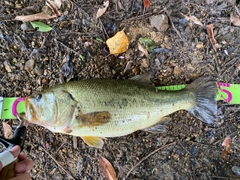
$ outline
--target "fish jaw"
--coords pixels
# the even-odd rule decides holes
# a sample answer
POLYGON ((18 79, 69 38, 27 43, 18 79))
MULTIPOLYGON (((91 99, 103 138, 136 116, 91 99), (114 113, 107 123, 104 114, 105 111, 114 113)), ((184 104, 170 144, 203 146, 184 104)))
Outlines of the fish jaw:
POLYGON ((36 112, 35 107, 34 109, 32 102, 31 104, 32 99, 29 97, 27 97, 25 101, 25 110, 27 121, 30 123, 34 123, 34 124, 36 123, 37 125, 37 121, 38 121, 36 117, 36 112))

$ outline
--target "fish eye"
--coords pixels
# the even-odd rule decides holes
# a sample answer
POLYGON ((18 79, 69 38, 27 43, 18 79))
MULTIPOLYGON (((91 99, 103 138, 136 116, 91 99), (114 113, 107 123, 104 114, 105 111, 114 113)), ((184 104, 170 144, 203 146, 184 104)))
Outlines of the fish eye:
POLYGON ((67 98, 73 99, 72 95, 68 93, 67 96, 67 98))
POLYGON ((38 102, 41 100, 42 96, 42 94, 38 94, 35 99, 36 99, 37 103, 38 102))

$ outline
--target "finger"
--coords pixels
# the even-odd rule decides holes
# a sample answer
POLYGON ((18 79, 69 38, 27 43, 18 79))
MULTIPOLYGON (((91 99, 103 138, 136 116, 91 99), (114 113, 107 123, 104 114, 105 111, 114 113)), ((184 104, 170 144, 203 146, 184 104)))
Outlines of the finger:
POLYGON ((20 161, 27 159, 27 155, 25 153, 21 152, 18 157, 19 158, 19 162, 20 161))
POLYGON ((17 157, 19 155, 20 151, 21 151, 20 146, 17 145, 15 146, 11 149, 9 151, 12 153, 14 157, 17 157))
MULTIPOLYGON (((11 152, 14 157, 14 158, 18 156, 20 152, 20 146, 14 146, 13 148, 8 151, 11 152)), ((0 172, 2 169, 3 164, 2 163, 0 158, 0 172)))
POLYGON ((14 178, 10 179, 11 180, 31 180, 31 178, 30 174, 26 172, 27 173, 24 173, 14 178))
POLYGON ((27 172, 25 171, 30 171, 31 170, 33 166, 33 162, 32 161, 28 159, 25 159, 19 162, 15 165, 15 170, 17 174, 27 172))

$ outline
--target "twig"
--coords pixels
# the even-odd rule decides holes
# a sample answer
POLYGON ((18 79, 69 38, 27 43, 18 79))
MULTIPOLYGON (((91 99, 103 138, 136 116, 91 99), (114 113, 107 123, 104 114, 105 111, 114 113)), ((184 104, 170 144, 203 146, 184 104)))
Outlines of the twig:
POLYGON ((49 155, 47 156, 51 156, 50 157, 61 169, 73 179, 75 180, 75 179, 71 174, 71 173, 64 169, 52 155, 41 146, 38 146, 47 154, 49 155))
POLYGON ((105 37, 106 40, 107 38, 108 40, 109 36, 100 18, 99 20, 101 24, 102 28, 102 29, 104 33, 107 37, 108 38, 105 37))
POLYGON ((168 12, 166 8, 164 8, 164 10, 168 17, 172 27, 179 37, 183 40, 181 34, 180 33, 176 28, 168 12))
MULTIPOLYGON (((189 143, 191 143, 195 144, 199 146, 207 146, 213 148, 219 149, 220 148, 215 145, 209 144, 205 144, 197 142, 192 141, 188 141, 189 143)), ((186 142, 187 142, 187 141, 186 141, 186 142)))
POLYGON ((170 143, 155 150, 143 158, 135 165, 131 168, 123 180, 126 180, 127 178, 135 168, 139 165, 145 160, 149 157, 151 156, 160 150, 166 147, 170 146, 174 144, 176 144, 176 142, 172 142, 174 143, 170 143))
MULTIPOLYGON (((218 143, 223 141, 225 138, 225 137, 215 142, 213 145, 217 145, 218 143)), ((231 137, 239 131, 234 131, 234 132, 228 135, 231 137)))
POLYGON ((230 180, 233 179, 231 180, 238 179, 240 178, 236 177, 229 177, 215 176, 214 175, 210 177, 221 179, 226 179, 230 180))
POLYGON ((141 18, 145 18, 155 15, 161 14, 164 10, 163 8, 162 10, 161 10, 156 13, 148 12, 150 13, 145 13, 141 15, 139 15, 135 17, 130 18, 122 20, 122 22, 131 21, 137 20, 141 18))
POLYGON ((239 10, 237 6, 234 6, 235 9, 238 15, 240 16, 240 14, 239 10))
POLYGON ((62 143, 60 147, 56 150, 54 154, 58 153, 58 152, 65 144, 66 143, 62 143))
POLYGON ((76 51, 62 43, 63 42, 57 41, 59 44, 68 49, 76 54, 78 54, 76 51))
POLYGON ((192 154, 185 148, 184 147, 181 143, 182 142, 178 142, 178 143, 188 154, 192 156, 192 154))

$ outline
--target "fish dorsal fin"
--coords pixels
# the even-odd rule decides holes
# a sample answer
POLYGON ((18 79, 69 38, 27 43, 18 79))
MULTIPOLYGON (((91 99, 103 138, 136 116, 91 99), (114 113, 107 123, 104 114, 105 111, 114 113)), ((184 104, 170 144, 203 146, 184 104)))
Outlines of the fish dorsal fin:
POLYGON ((111 117, 111 114, 107 111, 102 111, 98 112, 94 112, 83 114, 84 113, 79 113, 77 117, 75 118, 78 120, 82 123, 82 126, 89 126, 87 127, 98 126, 104 124, 110 121, 111 117))
POLYGON ((130 80, 134 80, 140 82, 150 84, 151 82, 150 77, 151 79, 152 74, 151 73, 147 73, 145 74, 137 75, 133 77, 130 78, 130 80))
POLYGON ((88 136, 83 136, 81 137, 85 143, 91 147, 101 148, 100 149, 103 147, 104 143, 105 142, 101 139, 104 139, 100 137, 88 136))

